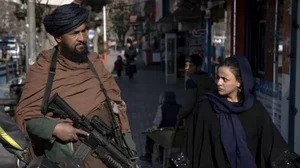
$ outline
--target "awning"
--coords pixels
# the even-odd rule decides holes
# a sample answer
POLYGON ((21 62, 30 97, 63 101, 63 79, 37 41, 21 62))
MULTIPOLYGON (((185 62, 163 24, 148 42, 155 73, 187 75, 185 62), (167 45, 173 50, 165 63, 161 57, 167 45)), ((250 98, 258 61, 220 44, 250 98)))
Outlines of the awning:
MULTIPOLYGON (((40 0, 36 0, 37 5, 38 4, 42 4, 49 5, 58 6, 66 4, 69 4, 73 2, 73 0, 40 0)), ((21 5, 24 4, 20 1, 22 0, 5 0, 6 2, 10 2, 16 4, 21 5)), ((75 1, 83 1, 81 0, 74 0, 75 1)))
MULTIPOLYGON (((171 0, 171 10, 178 21, 183 21, 192 22, 198 20, 204 19, 204 11, 201 11, 200 9, 200 5, 203 5, 206 9, 209 0, 171 0)), ((221 15, 224 15, 224 8, 220 7, 221 6, 225 4, 226 0, 212 0, 212 9, 211 7, 212 15, 212 19, 220 18, 224 17, 221 15)))
POLYGON ((22 4, 21 0, 5 0, 6 2, 10 2, 15 4, 22 5, 22 4))
POLYGON ((58 6, 66 4, 69 4, 73 2, 73 0, 39 0, 41 1, 36 1, 36 3, 48 5, 58 6))

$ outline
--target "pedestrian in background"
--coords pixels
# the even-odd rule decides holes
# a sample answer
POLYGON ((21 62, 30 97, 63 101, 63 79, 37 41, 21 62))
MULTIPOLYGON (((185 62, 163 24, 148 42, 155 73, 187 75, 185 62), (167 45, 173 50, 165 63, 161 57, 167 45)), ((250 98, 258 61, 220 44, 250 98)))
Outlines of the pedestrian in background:
POLYGON ((121 56, 119 55, 117 58, 117 59, 114 64, 114 69, 113 70, 117 72, 117 76, 120 77, 122 76, 123 66, 126 64, 124 64, 121 56))
POLYGON ((127 50, 126 48, 125 53, 124 55, 126 59, 126 73, 130 80, 131 79, 132 79, 134 74, 137 70, 136 69, 136 63, 135 58, 137 57, 137 53, 135 49, 132 45, 132 42, 129 38, 127 41, 127 50))
MULTIPOLYGON (((178 112, 181 107, 182 106, 178 104, 176 100, 176 95, 174 92, 170 91, 166 91, 166 92, 160 94, 159 99, 159 105, 157 108, 155 119, 153 120, 152 127, 148 128, 147 130, 148 132, 152 132, 158 129, 158 128, 169 127, 175 127, 177 122, 176 115, 177 117, 178 112)), ((150 137, 146 136, 145 153, 145 155, 141 156, 140 157, 141 160, 149 163, 152 164, 152 157, 153 149, 155 142, 150 137)), ((162 162, 163 158, 163 147, 159 146, 159 156, 156 160, 160 162, 162 162)))
POLYGON ((190 153, 190 151, 193 151, 193 148, 191 147, 193 139, 193 134, 192 130, 193 126, 193 113, 192 113, 195 106, 199 97, 204 94, 210 92, 214 91, 216 89, 216 85, 214 81, 209 75, 208 73, 201 71, 203 62, 202 58, 198 55, 193 54, 188 58, 186 59, 185 64, 185 72, 188 77, 186 84, 185 96, 184 103, 178 114, 177 118, 178 122, 184 121, 184 129, 186 134, 185 141, 185 150, 187 157, 190 153))

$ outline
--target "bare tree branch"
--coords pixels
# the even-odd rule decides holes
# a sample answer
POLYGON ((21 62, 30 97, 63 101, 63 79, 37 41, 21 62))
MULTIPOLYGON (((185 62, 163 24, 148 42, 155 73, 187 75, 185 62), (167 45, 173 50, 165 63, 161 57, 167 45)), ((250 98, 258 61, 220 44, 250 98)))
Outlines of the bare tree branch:
POLYGON ((132 8, 132 6, 133 0, 122 0, 120 1, 112 1, 109 5, 109 18, 108 22, 110 22, 110 24, 107 24, 110 26, 109 29, 113 30, 117 35, 122 45, 124 45, 125 37, 130 27, 129 18, 133 11, 132 8))
POLYGON ((26 30, 25 27, 26 25, 24 21, 19 21, 15 15, 14 14, 16 7, 14 4, 6 2, 2 2, 2 3, 0 6, 0 33, 21 34, 20 33, 25 30, 26 30))

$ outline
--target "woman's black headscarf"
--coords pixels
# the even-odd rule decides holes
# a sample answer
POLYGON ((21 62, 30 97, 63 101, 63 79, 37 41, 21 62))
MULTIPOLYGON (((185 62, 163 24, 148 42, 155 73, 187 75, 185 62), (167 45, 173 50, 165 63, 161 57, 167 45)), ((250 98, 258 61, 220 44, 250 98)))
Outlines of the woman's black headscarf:
POLYGON ((51 14, 45 16, 43 23, 47 32, 52 35, 57 34, 61 35, 69 32, 75 29, 85 22, 87 20, 88 16, 89 13, 87 9, 77 4, 73 3, 69 4, 65 4, 67 5, 58 6, 51 14))
POLYGON ((233 56, 237 61, 239 65, 240 69, 240 73, 242 80, 242 86, 243 98, 237 103, 229 102, 226 97, 219 95, 217 91, 213 93, 206 94, 205 98, 207 98, 211 103, 213 108, 216 113, 219 120, 220 126, 220 134, 223 145, 228 159, 230 163, 232 168, 256 168, 255 160, 249 150, 247 146, 246 136, 242 125, 237 115, 248 110, 253 106, 255 99, 252 93, 254 85, 254 79, 251 68, 250 64, 245 56, 233 56))

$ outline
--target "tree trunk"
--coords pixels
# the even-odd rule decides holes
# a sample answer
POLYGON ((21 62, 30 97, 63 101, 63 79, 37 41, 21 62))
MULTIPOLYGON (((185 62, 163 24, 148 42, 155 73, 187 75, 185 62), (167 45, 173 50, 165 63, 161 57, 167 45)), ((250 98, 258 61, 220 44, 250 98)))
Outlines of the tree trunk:
POLYGON ((125 35, 122 35, 123 39, 122 37, 122 47, 126 46, 125 45, 125 35))
POLYGON ((118 38, 120 43, 121 43, 121 47, 124 47, 125 40, 124 36, 125 38, 124 34, 120 33, 117 33, 118 38))

